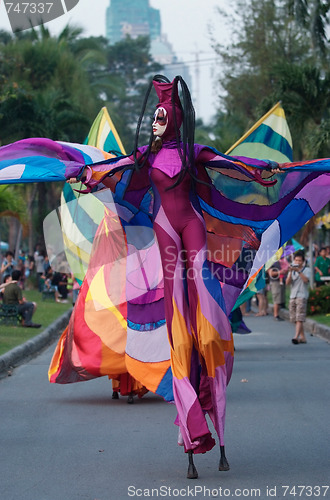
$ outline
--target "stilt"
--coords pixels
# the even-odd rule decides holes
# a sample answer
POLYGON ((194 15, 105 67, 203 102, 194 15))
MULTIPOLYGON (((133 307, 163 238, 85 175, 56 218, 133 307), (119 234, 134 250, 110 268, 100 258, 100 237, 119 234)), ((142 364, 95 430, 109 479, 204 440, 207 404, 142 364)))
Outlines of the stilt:
POLYGON ((230 470, 230 467, 225 455, 225 448, 224 446, 220 446, 220 452, 221 454, 219 464, 219 471, 226 471, 230 470))
POLYGON ((189 462, 187 474, 187 478, 190 479, 197 479, 198 477, 198 473, 193 461, 193 451, 191 450, 189 451, 188 452, 188 458, 189 462))
POLYGON ((129 404, 134 404, 134 398, 133 400, 134 394, 135 393, 131 392, 128 397, 127 402, 129 404))

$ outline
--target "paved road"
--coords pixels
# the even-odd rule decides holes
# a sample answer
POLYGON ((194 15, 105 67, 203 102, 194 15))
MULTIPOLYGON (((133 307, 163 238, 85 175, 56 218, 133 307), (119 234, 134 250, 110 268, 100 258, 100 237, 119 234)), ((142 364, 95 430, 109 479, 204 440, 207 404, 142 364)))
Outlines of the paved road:
POLYGON ((153 395, 148 395, 133 405, 126 405, 126 397, 116 401, 111 399, 111 384, 104 378, 83 383, 62 386, 48 384, 47 369, 52 354, 53 346, 30 362, 14 370, 13 376, 0 380, 0 499, 8 500, 112 500, 142 497, 181 498, 319 498, 330 498, 330 490, 322 487, 330 484, 330 344, 318 338, 309 336, 307 345, 292 346, 293 326, 286 322, 276 323, 271 318, 250 318, 246 321, 253 330, 251 335, 236 335, 236 360, 233 377, 228 390, 228 404, 226 434, 227 454, 232 469, 228 472, 217 471, 218 449, 194 459, 200 476, 197 480, 186 480, 187 459, 181 448, 176 445, 175 408, 153 395))

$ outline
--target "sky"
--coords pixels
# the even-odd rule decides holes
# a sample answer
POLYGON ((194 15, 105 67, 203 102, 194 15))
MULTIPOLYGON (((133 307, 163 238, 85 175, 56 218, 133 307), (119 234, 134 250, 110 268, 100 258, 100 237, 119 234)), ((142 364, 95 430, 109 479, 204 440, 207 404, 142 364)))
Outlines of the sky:
MULTIPOLYGON (((215 111, 217 100, 212 84, 217 76, 218 68, 216 64, 216 55, 212 48, 210 39, 209 28, 212 26, 217 40, 222 41, 225 35, 225 30, 221 23, 221 19, 216 7, 225 5, 226 0, 149 0, 152 7, 160 10, 162 29, 162 33, 166 35, 179 59, 189 63, 192 80, 192 94, 197 116, 201 118, 207 123, 211 118, 215 111), (199 58, 199 65, 195 62, 199 58)), ((51 33, 57 35, 64 27, 68 23, 82 27, 86 36, 105 36, 105 12, 111 0, 81 0, 73 9, 57 19, 48 22, 47 26, 51 33)), ((4 0, 0 0, 0 28, 11 32, 11 28, 4 5, 4 0)))

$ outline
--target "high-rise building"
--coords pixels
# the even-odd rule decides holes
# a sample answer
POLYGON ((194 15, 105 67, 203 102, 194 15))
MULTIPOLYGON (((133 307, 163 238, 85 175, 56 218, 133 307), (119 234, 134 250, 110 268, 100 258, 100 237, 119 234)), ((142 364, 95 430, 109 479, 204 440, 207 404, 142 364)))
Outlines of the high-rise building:
POLYGON ((178 74, 182 75, 191 88, 191 80, 188 66, 178 60, 172 47, 164 33, 162 35, 160 11, 151 7, 148 0, 109 0, 110 2, 106 12, 106 36, 110 43, 114 44, 129 35, 133 39, 141 35, 149 36, 151 45, 151 54, 154 60, 164 66, 164 73, 171 79, 178 74))
POLYGON ((133 38, 142 35, 150 36, 151 41, 161 36, 161 23, 159 10, 152 8, 149 4, 149 0, 111 0, 106 13, 106 36, 112 45, 129 35, 133 38))

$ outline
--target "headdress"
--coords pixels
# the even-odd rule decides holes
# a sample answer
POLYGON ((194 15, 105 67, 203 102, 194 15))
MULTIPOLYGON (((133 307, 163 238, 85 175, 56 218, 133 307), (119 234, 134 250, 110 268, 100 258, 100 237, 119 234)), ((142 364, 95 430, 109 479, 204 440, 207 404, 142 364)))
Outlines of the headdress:
POLYGON ((180 129, 182 122, 182 106, 179 97, 178 92, 178 88, 173 83, 161 82, 153 80, 153 85, 156 91, 159 101, 157 108, 161 107, 166 110, 168 122, 167 123, 167 127, 162 137, 163 140, 170 140, 176 138, 176 134, 175 119, 176 121, 177 129, 180 129))
POLYGON ((159 100, 157 107, 164 107, 168 115, 168 124, 165 132, 162 138, 166 140, 171 140, 176 139, 177 147, 182 163, 182 169, 180 174, 173 186, 181 182, 187 170, 194 179, 194 142, 195 120, 195 113, 191 98, 190 92, 186 83, 181 76, 176 76, 172 82, 162 75, 155 75, 149 85, 138 122, 136 132, 135 143, 133 152, 136 168, 139 169, 143 167, 150 153, 151 144, 154 136, 151 134, 149 142, 149 146, 143 155, 138 160, 137 155, 139 132, 149 96, 153 85, 157 93, 159 100), (178 90, 179 82, 182 90, 182 101, 180 101, 178 90), (182 140, 180 134, 180 128, 182 124, 182 140))

